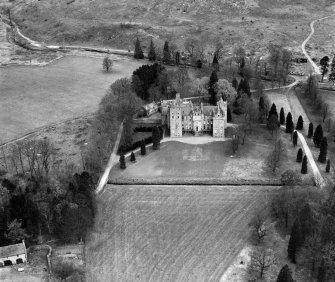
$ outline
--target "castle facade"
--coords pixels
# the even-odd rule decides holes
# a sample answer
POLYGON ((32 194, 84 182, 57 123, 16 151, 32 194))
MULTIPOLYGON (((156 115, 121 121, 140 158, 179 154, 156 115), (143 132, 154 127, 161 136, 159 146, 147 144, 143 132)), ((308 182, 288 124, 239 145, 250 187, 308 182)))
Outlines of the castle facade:
POLYGON ((193 105, 192 101, 184 99, 181 99, 178 93, 175 100, 169 101, 162 101, 162 124, 167 124, 170 131, 170 137, 180 137, 186 134, 192 134, 196 136, 200 136, 204 134, 208 134, 214 137, 225 137, 225 129, 227 126, 227 102, 222 101, 222 98, 218 101, 217 106, 209 106, 201 104, 199 105, 193 105))

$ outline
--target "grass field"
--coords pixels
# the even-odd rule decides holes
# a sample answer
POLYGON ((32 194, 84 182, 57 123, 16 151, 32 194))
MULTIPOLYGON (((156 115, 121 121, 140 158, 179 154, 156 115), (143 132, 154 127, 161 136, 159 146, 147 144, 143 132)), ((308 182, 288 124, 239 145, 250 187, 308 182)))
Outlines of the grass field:
POLYGON ((42 126, 60 121, 94 113, 97 109, 101 99, 105 94, 107 89, 115 80, 126 76, 130 76, 135 69, 142 65, 142 61, 134 61, 126 58, 112 57, 114 60, 113 72, 107 74, 102 72, 102 58, 81 57, 71 56, 59 60, 47 66, 41 67, 14 66, 0 67, 0 122, 1 126, 0 131, 0 143, 7 141, 22 135, 42 126))
POLYGON ((270 187, 257 187, 247 186, 243 187, 179 186, 138 186, 134 187, 128 186, 117 187, 113 186, 107 186, 105 191, 99 198, 99 208, 94 229, 88 241, 86 260, 88 281, 151 281, 155 282, 172 281, 218 281, 245 244, 249 235, 249 229, 248 224, 255 208, 261 208, 266 204, 267 200, 278 188, 270 187))
MULTIPOLYGON (((273 149, 275 139, 268 130, 262 127, 256 126, 251 133, 247 137, 244 145, 240 145, 237 154, 233 157, 230 140, 200 145, 192 145, 173 141, 162 143, 160 150, 154 152, 151 148, 147 148, 147 156, 136 155, 136 163, 127 162, 127 169, 121 170, 117 164, 112 170, 109 179, 120 181, 144 180, 151 181, 160 180, 175 181, 179 183, 189 180, 199 179, 200 180, 206 179, 221 183, 220 180, 236 182, 241 181, 267 181, 274 182, 279 179, 282 172, 289 168, 300 171, 301 167, 301 163, 296 163, 296 156, 300 143, 298 143, 298 147, 293 147, 289 134, 281 133, 287 149, 287 155, 283 162, 284 164, 275 175, 270 172, 267 162, 267 157, 273 149)), ((304 175, 302 179, 308 179, 311 175, 304 175)))
MULTIPOLYGON (((253 49, 259 51, 265 48, 271 42, 297 48, 309 32, 308 24, 311 20, 328 14, 333 11, 333 0, 320 0, 316 2, 312 0, 301 1, 297 0, 212 0, 208 1, 200 0, 188 0, 180 1, 166 0, 157 2, 153 0, 137 1, 126 0, 98 1, 78 0, 72 1, 64 0, 55 2, 51 0, 39 1, 26 0, 17 5, 13 14, 15 19, 25 33, 36 39, 49 42, 72 42, 99 45, 105 45, 120 48, 133 49, 133 41, 135 37, 141 38, 145 48, 149 46, 149 40, 153 37, 158 45, 162 45, 165 40, 173 41, 178 46, 182 47, 186 37, 190 36, 200 38, 214 46, 214 41, 220 39, 230 47, 234 45, 243 45, 249 50, 253 49)), ((326 30, 321 30, 325 34, 329 32, 326 30)))

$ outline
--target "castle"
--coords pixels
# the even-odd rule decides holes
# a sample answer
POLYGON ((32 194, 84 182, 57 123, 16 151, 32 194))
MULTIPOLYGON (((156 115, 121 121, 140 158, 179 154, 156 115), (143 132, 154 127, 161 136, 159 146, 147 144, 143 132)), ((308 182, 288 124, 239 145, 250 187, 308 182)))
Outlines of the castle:
POLYGON ((225 137, 225 133, 224 131, 227 125, 227 102, 225 102, 221 99, 217 102, 217 106, 209 106, 201 104, 197 106, 193 104, 191 100, 181 99, 178 93, 175 100, 169 101, 166 100, 161 102, 162 124, 167 124, 170 131, 170 137, 180 137, 188 133, 196 136, 200 136, 204 134, 209 134, 215 137, 225 137))

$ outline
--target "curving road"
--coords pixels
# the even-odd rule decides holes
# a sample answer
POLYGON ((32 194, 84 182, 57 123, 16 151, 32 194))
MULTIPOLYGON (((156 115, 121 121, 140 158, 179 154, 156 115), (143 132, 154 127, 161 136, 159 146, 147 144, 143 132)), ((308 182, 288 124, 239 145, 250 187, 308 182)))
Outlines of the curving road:
POLYGON ((309 35, 302 44, 301 47, 302 50, 304 54, 312 66, 313 66, 315 73, 320 74, 321 74, 319 67, 318 67, 308 54, 305 48, 306 45, 309 40, 310 40, 314 33, 314 24, 315 22, 323 20, 330 17, 331 16, 327 16, 322 18, 314 20, 310 23, 311 33, 309 35))

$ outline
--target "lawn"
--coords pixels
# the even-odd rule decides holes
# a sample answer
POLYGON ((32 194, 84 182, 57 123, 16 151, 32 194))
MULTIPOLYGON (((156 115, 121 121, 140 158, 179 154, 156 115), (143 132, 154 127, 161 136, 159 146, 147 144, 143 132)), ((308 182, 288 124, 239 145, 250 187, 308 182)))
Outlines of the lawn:
POLYGON ((127 169, 123 171, 117 166, 113 168, 110 176, 110 180, 115 178, 132 179, 164 179, 188 179, 233 179, 237 178, 242 179, 259 179, 268 178, 264 165, 264 157, 268 154, 270 147, 264 144, 250 143, 240 147, 241 149, 238 155, 232 156, 230 141, 221 142, 217 142, 201 145, 194 145, 171 141, 173 142, 161 143, 161 149, 157 151, 148 150, 149 154, 145 157, 138 155, 137 162, 133 164, 129 163, 127 169))
MULTIPOLYGON (((147 156, 141 156, 138 152, 136 155, 136 162, 132 163, 127 159, 127 169, 121 170, 117 164, 112 170, 109 179, 112 182, 136 182, 144 181, 164 183, 172 182, 179 183, 187 182, 192 183, 197 180, 206 182, 217 183, 251 183, 268 181, 276 183, 280 177, 281 173, 289 168, 300 171, 301 167, 301 163, 296 163, 296 155, 299 147, 293 147, 290 135, 280 131, 280 135, 286 144, 287 152, 283 165, 275 175, 270 172, 266 161, 269 154, 273 149, 275 139, 267 129, 263 126, 255 125, 251 133, 247 137, 244 145, 240 145, 237 154, 232 156, 231 142, 230 140, 215 142, 199 145, 194 145, 173 141, 162 143, 160 150, 154 151, 150 148, 147 148, 147 156)), ((310 177, 310 175, 305 175, 304 179, 310 177)), ((238 118, 234 117, 235 123, 238 118)))
POLYGON ((47 66, 42 67, 14 66, 0 67, 0 96, 1 100, 0 107, 0 144, 23 135, 45 125, 62 121, 80 116, 91 114, 97 110, 99 102, 105 94, 108 87, 117 79, 130 76, 134 70, 140 66, 144 62, 113 56, 114 62, 113 71, 109 74, 102 72, 102 57, 84 57, 70 56, 59 60, 47 66))
POLYGON ((154 281, 218 281, 248 240, 249 234, 248 224, 255 208, 262 208, 270 196, 277 191, 278 187, 227 186, 221 187, 205 186, 124 186, 118 187, 109 185, 103 194, 99 196, 98 210, 95 227, 87 243, 86 265, 88 281, 154 281))

